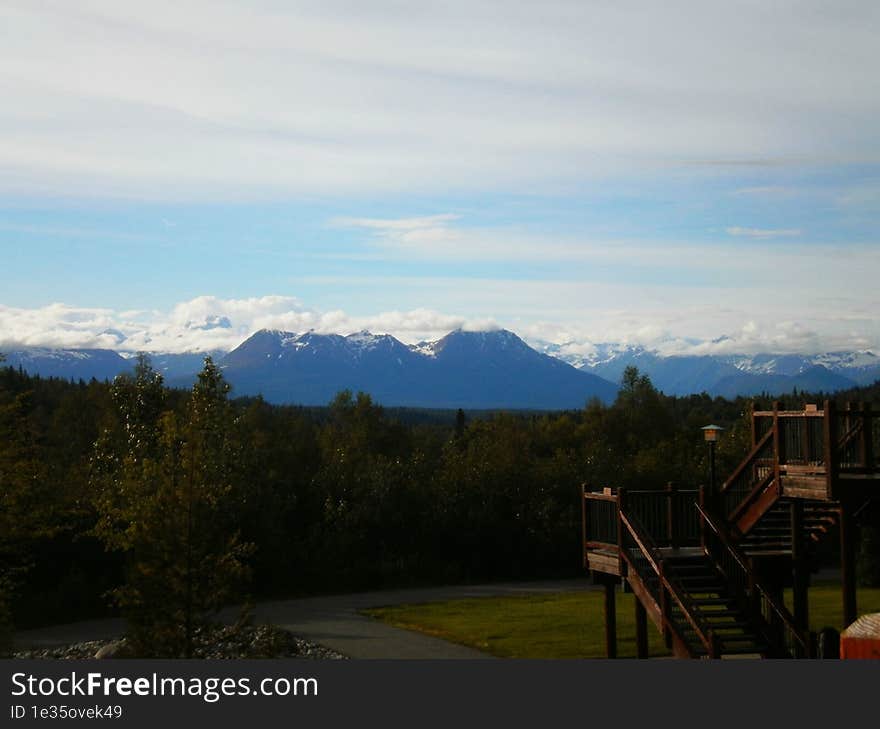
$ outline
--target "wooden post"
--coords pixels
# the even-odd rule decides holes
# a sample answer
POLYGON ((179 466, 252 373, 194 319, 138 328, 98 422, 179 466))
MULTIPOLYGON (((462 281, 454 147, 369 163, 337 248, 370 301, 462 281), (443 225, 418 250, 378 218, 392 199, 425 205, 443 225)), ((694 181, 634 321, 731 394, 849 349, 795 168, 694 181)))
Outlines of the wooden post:
POLYGON ((780 401, 774 401, 772 406, 773 414, 772 419, 774 466, 774 483, 780 496, 782 492, 780 464, 781 450, 781 443, 778 412, 780 405, 780 401))
POLYGON ((856 530, 851 507, 846 501, 841 501, 840 524, 841 579, 843 608, 843 626, 844 630, 857 619, 857 606, 855 560, 855 548, 856 530))
POLYGON ((860 448, 861 461, 862 465, 869 473, 874 471, 873 436, 872 414, 870 402, 863 402, 861 408, 862 428, 860 448))
POLYGON ((837 439, 838 430, 836 406, 832 400, 826 400, 824 404, 824 457, 826 473, 826 498, 835 499, 838 456, 837 439))
POLYGON ((795 623, 800 630, 805 633, 809 631, 808 601, 809 575, 807 568, 804 551, 804 517, 803 502, 799 499, 794 499, 791 504, 791 540, 793 575, 793 612, 795 623))
POLYGON ((757 423, 757 418, 754 412, 758 409, 757 404, 754 400, 752 403, 751 424, 751 448, 754 449, 757 444, 758 440, 757 423))
POLYGON ((677 549, 679 545, 678 533, 676 499, 677 501, 677 489, 672 482, 668 482, 666 487, 667 517, 667 535, 669 544, 673 549, 677 549))
POLYGON ((614 581, 607 578, 604 582, 604 611, 605 625, 606 657, 610 659, 617 659, 616 613, 616 605, 615 586, 614 581))
POLYGON ((636 647, 638 658, 648 658, 647 615, 646 610, 640 600, 636 597, 634 602, 635 606, 636 647))
POLYGON ((800 442, 802 461, 804 465, 809 464, 814 460, 812 457, 812 437, 811 439, 812 430, 810 424, 812 419, 806 413, 806 406, 805 404, 804 416, 800 419, 801 429, 801 444, 800 442))
MULTIPOLYGON (((708 528, 702 515, 700 515, 700 541, 701 547, 704 552, 707 552, 707 530, 708 528)), ((698 488, 698 502, 701 509, 706 510, 706 495, 704 486, 701 484, 698 488)))
POLYGON ((587 485, 583 483, 581 490, 582 516, 582 538, 581 549, 584 568, 588 568, 588 561, 586 549, 586 545, 588 536, 588 518, 586 494, 587 492, 587 485))

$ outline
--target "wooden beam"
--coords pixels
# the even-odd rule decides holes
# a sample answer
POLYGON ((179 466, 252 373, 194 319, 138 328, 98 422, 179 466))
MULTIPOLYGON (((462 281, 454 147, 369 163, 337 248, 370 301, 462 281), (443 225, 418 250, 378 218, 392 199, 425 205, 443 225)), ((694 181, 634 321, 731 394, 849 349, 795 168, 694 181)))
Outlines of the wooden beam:
POLYGON ((834 401, 826 400, 824 404, 824 457, 826 473, 826 498, 831 499, 836 498, 836 483, 838 456, 837 446, 838 442, 838 429, 836 407, 834 401))
POLYGON ((589 569, 589 562, 586 550, 589 535, 588 528, 588 513, 586 499, 586 494, 588 489, 586 484, 582 484, 581 491, 582 517, 582 542, 583 564, 585 569, 589 569))
POLYGON ((666 514, 668 543, 673 548, 677 548, 679 545, 677 518, 677 489, 672 482, 668 482, 666 488, 667 497, 666 500, 667 509, 666 514))
POLYGON ((843 625, 844 629, 854 622, 857 616, 856 575, 855 553, 856 530, 851 505, 844 500, 841 504, 839 532, 840 536, 841 568, 841 578, 843 609, 843 625))
POLYGON ((872 412, 870 403, 866 402, 862 404, 862 425, 861 444, 860 448, 863 466, 870 471, 875 468, 873 446, 873 435, 872 412))
POLYGON ((773 440, 773 462, 774 484, 780 494, 781 492, 780 464, 781 452, 781 437, 779 423, 779 407, 780 403, 774 400, 773 407, 772 438, 773 440))
POLYGON ((615 584, 610 580, 606 580, 604 584, 604 611, 605 625, 606 657, 610 659, 617 659, 616 610, 615 584))

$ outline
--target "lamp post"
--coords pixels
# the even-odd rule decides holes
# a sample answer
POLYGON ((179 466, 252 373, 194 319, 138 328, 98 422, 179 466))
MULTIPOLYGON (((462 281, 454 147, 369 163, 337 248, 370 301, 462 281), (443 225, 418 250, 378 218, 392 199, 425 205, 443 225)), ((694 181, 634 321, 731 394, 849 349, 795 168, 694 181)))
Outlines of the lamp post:
POLYGON ((701 428, 704 434, 704 440, 708 443, 709 447, 710 472, 709 477, 709 488, 710 498, 714 499, 715 495, 716 470, 715 465, 715 446, 720 433, 725 428, 712 424, 701 428))

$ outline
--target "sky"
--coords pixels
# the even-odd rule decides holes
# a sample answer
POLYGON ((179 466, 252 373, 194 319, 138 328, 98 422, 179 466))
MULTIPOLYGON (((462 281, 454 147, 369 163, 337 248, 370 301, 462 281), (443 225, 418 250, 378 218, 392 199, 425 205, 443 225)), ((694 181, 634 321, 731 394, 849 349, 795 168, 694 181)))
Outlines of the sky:
POLYGON ((586 351, 597 342, 641 343, 668 353, 820 352, 847 349, 880 349, 880 176, 879 5, 874 2, 708 2, 449 0, 443 3, 375 1, 0 0, 0 347, 54 346, 183 351, 234 347, 256 329, 388 332, 407 342, 436 338, 455 328, 509 328, 532 342, 555 342, 586 351))

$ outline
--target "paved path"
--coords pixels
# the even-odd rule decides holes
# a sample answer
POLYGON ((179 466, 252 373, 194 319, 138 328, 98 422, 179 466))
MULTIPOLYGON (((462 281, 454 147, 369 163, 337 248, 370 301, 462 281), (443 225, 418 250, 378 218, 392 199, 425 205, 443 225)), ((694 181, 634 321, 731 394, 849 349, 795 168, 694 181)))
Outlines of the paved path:
MULTIPOLYGON (((567 580, 403 589, 274 601, 259 603, 255 611, 255 621, 277 624, 308 640, 336 650, 352 658, 488 658, 492 657, 474 649, 429 636, 396 628, 360 614, 361 610, 373 607, 413 603, 425 603, 460 598, 532 594, 595 589, 586 578, 567 580)), ((16 636, 16 647, 50 647, 87 640, 110 639, 122 634, 124 625, 120 619, 106 619, 53 626, 20 632, 16 636)))

